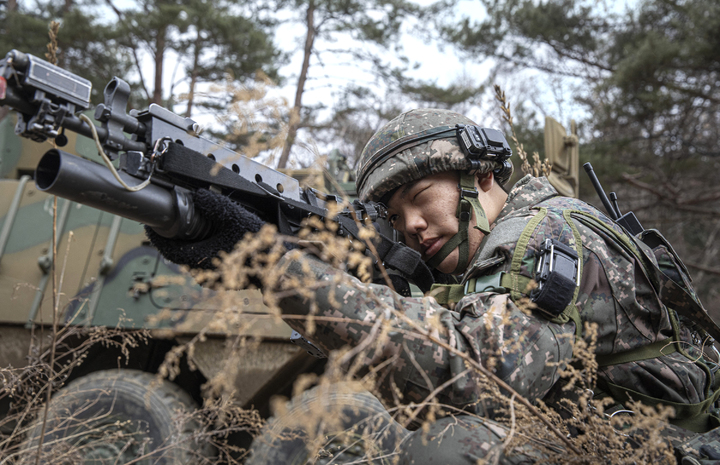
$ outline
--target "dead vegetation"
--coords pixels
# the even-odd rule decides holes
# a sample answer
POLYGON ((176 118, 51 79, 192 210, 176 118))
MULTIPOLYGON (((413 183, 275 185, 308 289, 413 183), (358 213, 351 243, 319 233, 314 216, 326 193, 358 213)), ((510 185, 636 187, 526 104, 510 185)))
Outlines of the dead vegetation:
MULTIPOLYGON (((672 409, 657 410, 638 404, 627 406, 635 413, 609 417, 603 413, 609 401, 592 399, 597 367, 594 357, 594 327, 585 327, 585 339, 576 341, 573 362, 563 366, 563 405, 568 415, 562 415, 540 402, 538 406, 520 396, 494 376, 491 369, 492 363, 480 364, 468 354, 459 352, 449 344, 439 320, 429 322, 429 326, 423 327, 417 322, 407 321, 400 302, 388 303, 367 294, 372 292, 361 281, 343 277, 341 282, 376 302, 378 318, 361 344, 330 353, 330 359, 323 376, 301 379, 294 390, 297 397, 310 386, 315 385, 327 391, 332 385, 344 392, 375 392, 376 386, 385 371, 393 369, 394 359, 388 359, 365 374, 359 372, 359 362, 373 357, 387 341, 390 333, 398 330, 397 320, 407 323, 416 337, 427 338, 462 359, 466 369, 484 390, 480 400, 495 406, 496 421, 509 431, 502 447, 507 455, 530 445, 543 453, 545 463, 674 463, 673 450, 661 434, 672 409)), ((306 263, 307 274, 302 278, 288 279, 280 259, 285 243, 294 238, 279 238, 271 225, 256 234, 249 236, 223 262, 217 274, 203 273, 200 279, 243 285, 253 281, 267 288, 280 286, 280 292, 266 293, 266 304, 279 316, 278 298, 296 296, 313 302, 320 288, 338 286, 337 280, 318 282, 306 263)), ((301 238, 312 244, 324 243, 322 249, 309 249, 336 267, 349 270, 356 266, 365 271, 368 259, 348 239, 339 239, 333 234, 334 223, 321 224, 314 219, 301 238)), ((423 402, 408 402, 398 390, 394 404, 385 406, 395 422, 405 429, 427 429, 433 420, 441 416, 466 414, 436 400, 441 391, 449 388, 450 382, 437 386, 423 402)), ((311 456, 320 460, 327 451, 323 441, 337 436, 338 422, 347 414, 339 404, 334 414, 323 410, 305 415, 300 423, 311 456)), ((340 323, 342 318, 321 316, 318 303, 310 306, 317 311, 304 318, 292 318, 287 321, 293 326, 304 325, 311 340, 319 322, 340 323)), ((373 432, 366 432, 364 458, 369 459, 380 455, 391 463, 397 459, 396 449, 379 449, 367 440, 373 432)), ((287 405, 279 401, 275 406, 276 416, 283 417, 287 412, 287 405)), ((302 262, 306 251, 290 251, 302 262)), ((297 435, 297 425, 288 431, 297 435)))
MULTIPOLYGON (((347 460, 373 459, 386 463, 398 463, 398 448, 410 429, 427 429, 437 417, 468 414, 438 401, 438 394, 451 383, 437 386, 423 402, 409 402, 398 391, 395 403, 381 408, 368 397, 386 370, 394 368, 392 358, 367 373, 359 372, 359 364, 385 343, 397 320, 408 322, 415 337, 427 338, 451 351, 440 320, 433 320, 424 328, 416 322, 405 321, 401 303, 375 299, 380 317, 374 324, 369 336, 360 345, 331 352, 326 370, 321 376, 309 375, 297 380, 294 398, 303 400, 303 393, 315 385, 314 395, 305 393, 305 402, 289 404, 280 398, 273 403, 277 419, 257 441, 274 446, 259 451, 276 449, 278 439, 284 444, 294 439, 307 448, 311 463, 343 463, 347 460)), ((536 405, 519 396, 492 375, 492 361, 483 366, 466 353, 454 352, 483 390, 481 401, 493 404, 497 422, 508 431, 502 450, 508 455, 529 445, 543 453, 545 463, 607 463, 610 456, 613 463, 675 463, 671 448, 659 433, 671 412, 632 404, 633 415, 604 416, 607 402, 590 399, 597 368, 594 358, 594 327, 585 328, 586 339, 576 342, 573 362, 563 367, 563 403, 570 415, 563 415, 541 403, 536 405)), ((114 344, 125 350, 149 337, 146 331, 130 332, 116 329, 61 326, 53 337, 46 336, 33 347, 29 365, 23 369, 3 368, 0 373, 4 382, 1 397, 11 397, 15 410, 0 422, 3 434, 0 450, 3 464, 28 463, 28 452, 42 450, 33 463, 75 463, 85 450, 107 449, 146 450, 148 438, 106 421, 84 432, 85 441, 73 444, 72 438, 57 438, 57 430, 83 416, 76 411, 66 411, 68 417, 61 420, 49 415, 49 429, 39 436, 51 438, 42 448, 28 439, 44 417, 47 389, 60 393, 68 372, 82 363, 92 344, 114 344), (84 344, 63 350, 69 337, 83 336, 84 344), (50 344, 58 348, 54 366, 49 365, 50 344)), ((281 318, 279 299, 295 296, 314 301, 319 289, 340 284, 336 281, 317 282, 312 274, 289 281, 281 265, 288 243, 303 243, 305 249, 290 251, 302 262, 309 251, 338 268, 355 271, 368 282, 371 262, 356 243, 335 236, 335 223, 310 219, 307 228, 297 238, 279 237, 273 226, 267 226, 257 234, 250 235, 219 263, 218 271, 196 273, 196 278, 211 286, 234 289, 256 286, 279 289, 265 295, 271 314, 254 318, 281 318)), ((158 448, 166 458, 181 451, 199 463, 238 463, 247 453, 228 440, 233 432, 244 431, 258 436, 264 423, 256 412, 241 409, 233 403, 233 389, 220 375, 205 386, 206 402, 194 410, 179 411, 174 420, 175 440, 158 448)), ((160 389, 163 377, 172 380, 180 360, 203 335, 198 334, 195 339, 168 353, 156 382, 149 390, 160 389)), ((232 323, 242 311, 234 292, 223 293, 228 311, 215 312, 211 325, 216 328, 232 323)), ((322 316, 316 305, 317 312, 306 317, 291 317, 287 320, 293 327, 304 326, 310 339, 320 323, 343 321, 322 316)), ((257 341, 236 339, 234 355, 240 359, 257 341)), ((370 292, 363 282, 346 276, 341 279, 359 293, 370 292)), ((158 458, 147 452, 136 457, 137 463, 158 458)))
MULTIPOLYGON (((514 392, 493 374, 493 360, 480 362, 450 345, 440 319, 431 319, 424 325, 408 319, 398 298, 388 301, 376 297, 366 284, 373 277, 373 254, 364 252, 375 232, 370 228, 363 229, 363 242, 336 236, 337 223, 310 217, 298 237, 279 237, 274 226, 266 225, 259 233, 247 235, 234 252, 217 260, 217 271, 194 272, 198 281, 219 291, 223 310, 214 313, 207 327, 188 342, 172 349, 142 397, 148 406, 154 393, 173 391, 171 431, 158 443, 150 444, 147 425, 114 417, 110 410, 95 410, 107 388, 90 391, 83 404, 69 404, 72 408, 51 409, 53 402, 68 395, 67 376, 86 360, 90 348, 97 344, 117 347, 127 358, 129 349, 147 340, 149 332, 58 324, 58 304, 50 334, 36 334, 25 368, 1 367, 2 388, 0 398, 12 402, 10 414, 0 420, 0 465, 27 463, 77 463, 90 455, 100 463, 238 463, 247 458, 247 450, 233 443, 232 434, 242 432, 256 436, 254 464, 268 463, 266 455, 290 445, 296 453, 308 455, 307 463, 357 463, 367 460, 390 464, 399 462, 398 452, 410 430, 426 430, 439 417, 469 415, 439 400, 455 379, 434 387, 428 380, 430 394, 421 401, 409 401, 398 388, 393 402, 382 406, 371 395, 398 358, 390 358, 364 372, 360 363, 381 350, 400 321, 406 336, 427 339, 451 352, 471 378, 483 389, 479 401, 494 406, 495 420, 505 430, 505 441, 481 463, 497 463, 501 451, 506 456, 530 447, 542 454, 544 463, 592 464, 675 463, 672 450, 660 434, 672 411, 631 404, 632 415, 604 415, 609 402, 591 398, 598 368, 594 356, 595 327, 585 327, 585 338, 575 342, 573 361, 560 367, 564 372, 559 404, 564 407, 564 415, 540 402, 533 403, 514 392), (225 373, 221 373, 204 386, 204 404, 197 407, 186 402, 170 383, 179 372, 180 363, 208 333, 237 326, 243 307, 233 290, 257 287, 265 289, 264 297, 271 314, 252 317, 282 320, 313 338, 320 324, 345 322, 340 316, 323 316, 316 300, 319 291, 342 284, 375 302, 378 317, 361 344, 331 352, 324 374, 301 376, 295 384, 293 403, 277 398, 274 403, 275 419, 263 430, 264 422, 256 411, 242 409, 233 402, 235 392, 225 373), (307 256, 314 255, 335 268, 354 273, 359 279, 340 274, 319 283, 310 269, 307 256), (281 315, 280 301, 291 297, 311 301, 310 315, 281 315), (304 269, 303 276, 289 277, 284 268, 289 253, 304 269), (287 252, 288 244, 301 247, 287 252)), ((228 340, 232 355, 226 362, 228 369, 259 342, 248 337, 228 340)), ((551 168, 535 154, 533 166, 513 133, 524 173, 546 174, 551 168)), ((250 124, 240 131, 250 132, 253 150, 265 150, 278 140, 262 141, 262 130, 249 131, 250 124)), ((512 116, 503 92, 495 88, 508 122, 512 125, 512 116)), ((331 291, 329 297, 331 306, 340 305, 331 291)), ((119 400, 110 393, 110 404, 119 400)))

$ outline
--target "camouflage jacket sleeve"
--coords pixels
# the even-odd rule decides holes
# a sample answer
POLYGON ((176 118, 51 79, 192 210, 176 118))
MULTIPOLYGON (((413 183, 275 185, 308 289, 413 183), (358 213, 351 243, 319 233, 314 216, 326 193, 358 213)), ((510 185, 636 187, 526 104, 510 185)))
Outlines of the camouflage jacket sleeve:
POLYGON ((477 374, 468 369, 462 357, 453 354, 417 331, 417 326, 491 369, 520 394, 531 399, 542 397, 557 380, 557 367, 552 363, 568 359, 571 355, 573 324, 560 326, 520 310, 506 294, 484 293, 468 296, 452 311, 441 306, 432 298, 403 298, 384 285, 366 284, 314 258, 292 250, 280 263, 290 295, 279 301, 284 315, 311 316, 314 334, 307 333, 305 319, 288 318, 288 322, 327 352, 344 346, 363 347, 354 361, 360 376, 377 370, 378 389, 386 404, 393 405, 402 402, 421 402, 442 385, 438 399, 446 404, 472 411, 478 411, 477 403, 489 383, 477 379, 477 374), (305 296, 298 295, 299 289, 305 290, 305 296), (315 290, 307 292, 312 282, 315 290))

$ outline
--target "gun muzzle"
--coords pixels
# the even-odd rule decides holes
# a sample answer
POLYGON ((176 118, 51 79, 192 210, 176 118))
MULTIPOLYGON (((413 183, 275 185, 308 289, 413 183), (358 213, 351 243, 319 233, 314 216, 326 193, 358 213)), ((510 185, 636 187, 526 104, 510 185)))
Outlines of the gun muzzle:
MULTIPOLYGON (((35 181, 39 190, 65 198, 78 203, 148 225, 164 237, 191 240, 196 240, 206 237, 210 231, 211 225, 196 213, 189 190, 176 187, 169 189, 151 183, 141 190, 133 192, 127 190, 119 184, 110 171, 105 167, 57 149, 51 149, 40 160, 35 173, 35 181)), ((140 180, 120 171, 119 176, 130 186, 139 184, 140 180)))

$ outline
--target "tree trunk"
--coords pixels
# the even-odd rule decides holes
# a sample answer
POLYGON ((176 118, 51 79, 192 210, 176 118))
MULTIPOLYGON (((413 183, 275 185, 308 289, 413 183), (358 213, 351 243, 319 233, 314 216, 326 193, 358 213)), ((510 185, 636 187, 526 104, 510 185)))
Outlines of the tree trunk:
POLYGON ((201 53, 200 40, 201 40, 199 31, 194 45, 193 66, 191 74, 191 78, 188 95, 188 102, 185 117, 190 117, 194 100, 194 92, 197 81, 199 61, 200 51, 201 53))
MULTIPOLYGON (((17 11, 17 1, 15 0, 8 0, 7 7, 6 5, 7 11, 8 12, 12 12, 17 11)), ((0 121, 4 119, 9 113, 9 109, 10 110, 8 106, 0 106, 0 121)))
POLYGON ((151 103, 155 103, 162 106, 162 88, 163 70, 164 52, 166 45, 166 37, 167 27, 164 26, 158 29, 158 34, 156 39, 155 62, 155 77, 153 97, 151 103))
POLYGON ((315 9, 314 0, 310 0, 308 6, 306 18, 307 31, 304 52, 304 56, 301 71, 299 77, 297 86, 294 106, 291 112, 287 136, 283 150, 277 166, 278 169, 285 168, 300 125, 300 118, 302 107, 302 97, 309 67, 309 63, 313 48, 315 36, 314 17, 314 11, 315 9))

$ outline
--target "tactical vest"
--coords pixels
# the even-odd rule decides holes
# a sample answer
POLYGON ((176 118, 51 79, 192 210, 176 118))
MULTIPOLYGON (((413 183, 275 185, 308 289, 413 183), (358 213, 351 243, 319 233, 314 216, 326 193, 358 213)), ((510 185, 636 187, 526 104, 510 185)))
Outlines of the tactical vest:
MULTIPOLYGON (((626 351, 597 356, 597 363, 602 367, 650 359, 678 352, 705 371, 707 380, 704 401, 694 404, 677 403, 655 398, 599 378, 600 395, 609 395, 622 404, 631 398, 647 405, 665 404, 675 408, 675 417, 670 423, 697 432, 703 432, 720 425, 720 418, 711 410, 720 395, 720 389, 709 365, 716 364, 704 358, 691 357, 684 348, 679 334, 681 325, 687 326, 698 333, 712 345, 711 337, 720 341, 720 329, 700 303, 690 283, 689 273, 667 240, 657 230, 646 230, 638 237, 631 236, 618 226, 585 204, 575 204, 573 209, 566 208, 561 197, 554 197, 530 207, 538 213, 527 222, 511 252, 510 271, 474 276, 475 269, 469 269, 467 275, 472 276, 459 285, 437 285, 430 291, 440 305, 455 304, 466 295, 483 292, 509 293, 514 302, 530 298, 538 304, 537 310, 550 321, 559 325, 574 321, 577 339, 582 336, 583 321, 575 304, 578 295, 583 263, 583 244, 577 225, 581 223, 593 230, 635 259, 650 282, 663 307, 672 326, 673 337, 626 351), (572 234, 568 245, 552 241, 549 246, 558 250, 532 250, 528 247, 540 224, 549 212, 562 217, 572 234), (570 272, 542 276, 542 263, 538 266, 539 261, 562 260, 569 264, 575 256, 576 261, 577 282, 572 282, 570 272), (543 290, 538 292, 536 278, 543 281, 543 290)), ((502 234, 503 223, 499 223, 493 234, 502 234)), ((493 266, 492 259, 482 261, 487 268, 493 266)))

